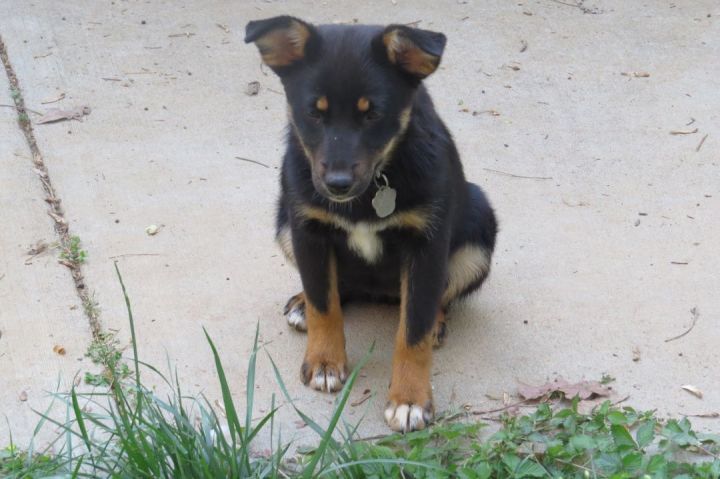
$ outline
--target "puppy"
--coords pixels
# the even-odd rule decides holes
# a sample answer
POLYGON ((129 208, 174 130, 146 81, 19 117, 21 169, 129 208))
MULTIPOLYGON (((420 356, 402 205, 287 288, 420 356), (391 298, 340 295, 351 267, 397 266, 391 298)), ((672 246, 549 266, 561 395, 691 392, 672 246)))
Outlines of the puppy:
POLYGON ((301 370, 302 380, 316 390, 331 392, 341 389, 348 373, 341 305, 348 300, 399 301, 400 313, 385 420, 393 430, 406 432, 423 428, 433 420, 434 410, 430 378, 433 346, 439 345, 445 334, 445 315, 450 303, 478 289, 489 274, 497 227, 494 212, 480 187, 466 181, 460 159, 450 133, 438 115, 422 80, 437 70, 447 40, 443 34, 404 26, 323 25, 315 26, 293 17, 283 16, 248 23, 244 42, 255 42, 264 62, 279 76, 287 96, 289 128, 281 175, 281 191, 277 213, 277 240, 286 257, 298 267, 304 290, 289 300, 285 313, 291 326, 307 332, 307 347, 301 370))

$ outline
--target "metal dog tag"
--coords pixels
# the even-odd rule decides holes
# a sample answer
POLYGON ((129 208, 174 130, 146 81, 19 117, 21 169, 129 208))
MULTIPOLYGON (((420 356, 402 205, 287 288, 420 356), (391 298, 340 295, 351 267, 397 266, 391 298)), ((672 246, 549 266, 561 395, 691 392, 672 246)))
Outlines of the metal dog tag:
POLYGON ((395 211, 397 194, 396 190, 389 186, 388 178, 383 174, 382 177, 385 183, 383 186, 378 186, 378 189, 372 200, 372 205, 378 217, 383 218, 387 217, 395 211))

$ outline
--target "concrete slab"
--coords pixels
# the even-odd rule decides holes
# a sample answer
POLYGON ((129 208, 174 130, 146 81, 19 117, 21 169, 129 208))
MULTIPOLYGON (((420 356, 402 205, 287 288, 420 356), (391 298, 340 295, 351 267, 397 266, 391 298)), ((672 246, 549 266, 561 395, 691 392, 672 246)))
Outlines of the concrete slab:
MULTIPOLYGON (((596 1, 592 13, 553 1, 491 2, 257 2, 190 1, 98 4, 90 1, 20 3, 2 0, 11 15, 0 15, 0 25, 31 108, 44 109, 40 102, 66 94, 54 107, 88 105, 94 110, 85 121, 39 126, 35 132, 74 232, 81 237, 90 255, 85 273, 102 306, 105 326, 127 331, 125 313, 111 258, 118 257, 135 307, 143 359, 163 366, 168 353, 189 385, 215 399, 219 397, 209 352, 200 328, 204 325, 217 342, 240 402, 254 327, 259 323, 264 347, 276 360, 300 406, 317 415, 328 414, 333 397, 306 390, 297 379, 305 338, 286 329, 280 308, 299 288, 299 279, 272 243, 273 215, 286 111, 278 80, 260 66, 257 51, 241 42, 246 21, 288 12, 316 22, 355 21, 363 23, 418 22, 420 27, 447 32, 449 41, 442 68, 428 81, 440 112, 455 136, 470 179, 484 185, 497 209, 502 228, 491 278, 483 292, 453 312, 449 339, 435 360, 435 397, 439 410, 466 403, 482 409, 498 404, 487 397, 514 391, 518 380, 536 384, 558 375, 571 379, 616 376, 615 388, 635 406, 673 414, 720 411, 719 290, 720 203, 718 62, 720 26, 716 1, 685 3, 596 1), (693 306, 701 312, 694 330, 680 340, 665 342, 689 327, 693 306), (702 401, 679 389, 690 382, 706 393, 702 401), (243 93, 248 81, 262 82, 257 97, 243 93), (162 227, 155 237, 143 232, 150 223, 162 227), (671 130, 697 129, 696 135, 670 135, 671 130), (237 160, 237 156, 264 162, 268 167, 237 160), (529 179, 493 171, 553 179, 529 179)), ((349 357, 356 363, 375 340, 378 346, 354 394, 370 389, 378 396, 361 407, 349 408, 349 420, 368 411, 362 433, 384 432, 381 416, 396 318, 395 308, 355 306, 346 311, 349 357)), ((268 361, 260 360, 257 399, 266 406, 277 389, 268 361)), ((296 433, 290 410, 282 410, 287 432, 296 433)))
MULTIPOLYGON (((50 393, 68 390, 76 374, 88 365, 84 355, 90 340, 89 328, 76 295, 72 279, 66 268, 57 263, 57 250, 52 248, 43 254, 31 257, 27 253, 39 241, 51 244, 57 241, 52 219, 48 216, 43 191, 33 169, 33 163, 24 137, 18 126, 15 110, 3 106, 0 110, 0 225, 0 315, 0 429, 0 448, 8 446, 11 432, 15 444, 25 448, 40 417, 32 410, 45 411, 51 402, 50 393), (54 351, 55 345, 64 348, 65 354, 61 355, 54 351)), ((12 104, 7 78, 3 69, 0 73, 0 104, 12 104)), ((43 446, 53 428, 45 428, 35 447, 43 446)), ((64 407, 56 407, 53 412, 64 414, 64 407)))

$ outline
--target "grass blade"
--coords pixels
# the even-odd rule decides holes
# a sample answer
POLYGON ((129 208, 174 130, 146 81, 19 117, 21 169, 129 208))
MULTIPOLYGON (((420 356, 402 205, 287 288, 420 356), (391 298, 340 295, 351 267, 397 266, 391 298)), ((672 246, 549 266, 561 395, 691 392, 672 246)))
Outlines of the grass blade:
POLYGON ((84 420, 83 413, 79 405, 79 404, 75 388, 73 387, 71 390, 71 394, 72 406, 78 426, 80 430, 82 438, 89 452, 91 452, 91 443, 88 435, 86 426, 84 420))
POLYGON ((234 443, 239 439, 242 441, 241 435, 242 431, 237 412, 231 394, 223 367, 216 347, 205 328, 203 327, 204 333, 212 351, 217 372, 220 383, 225 412, 232 439, 234 443))
MULTIPOLYGON (((119 270, 118 264, 115 260, 114 265, 117 276, 120 283, 126 306, 130 327, 132 347, 133 349, 133 360, 135 372, 135 380, 136 386, 140 391, 141 385, 140 380, 139 359, 137 347, 137 341, 133 316, 130 302, 122 276, 119 270)), ((139 406, 139 400, 138 402, 138 408, 139 406)))

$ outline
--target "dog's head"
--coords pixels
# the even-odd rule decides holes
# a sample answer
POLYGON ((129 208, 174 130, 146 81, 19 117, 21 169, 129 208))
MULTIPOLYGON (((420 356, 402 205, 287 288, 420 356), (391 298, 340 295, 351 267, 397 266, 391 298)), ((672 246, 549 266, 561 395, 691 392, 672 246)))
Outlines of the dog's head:
POLYGON ((245 41, 256 43, 264 62, 281 78, 287 98, 290 121, 310 163, 315 189, 326 198, 336 202, 349 201, 365 192, 403 134, 409 122, 414 93, 422 80, 436 70, 440 62, 446 39, 443 34, 399 25, 385 27, 353 25, 349 26, 335 25, 314 26, 293 17, 280 16, 247 24, 245 41))

